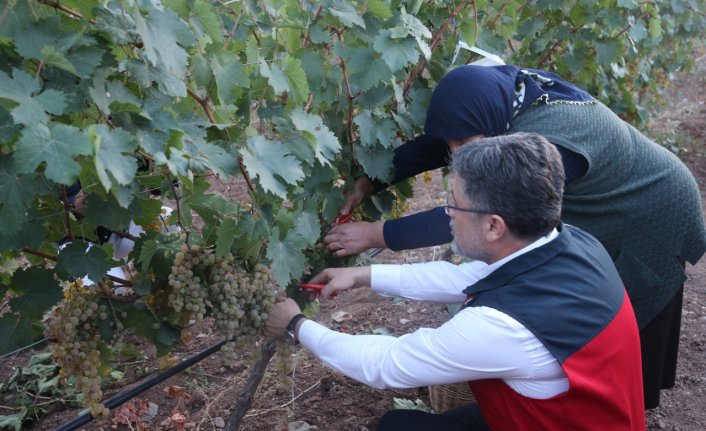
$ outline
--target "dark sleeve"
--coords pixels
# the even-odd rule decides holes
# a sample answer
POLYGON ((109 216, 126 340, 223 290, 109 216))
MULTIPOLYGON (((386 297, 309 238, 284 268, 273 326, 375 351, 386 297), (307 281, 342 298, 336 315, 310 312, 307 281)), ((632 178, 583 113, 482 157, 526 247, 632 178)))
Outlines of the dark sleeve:
POLYGON ((452 235, 449 222, 450 218, 445 212, 443 207, 438 207, 434 209, 395 219, 386 221, 383 226, 383 235, 387 247, 394 251, 432 246, 449 243, 452 239, 452 235))
MULTIPOLYGON (((394 151, 393 162, 394 172, 394 176, 390 183, 391 185, 418 174, 424 172, 442 167, 448 165, 450 158, 448 146, 447 147, 445 140, 422 134, 398 147, 394 151)), ((375 192, 383 189, 389 185, 380 181, 374 180, 375 192)))
POLYGON ((558 145, 555 145, 561 155, 565 173, 565 185, 571 184, 569 183, 580 178, 588 171, 588 163, 586 159, 578 153, 572 151, 558 145))

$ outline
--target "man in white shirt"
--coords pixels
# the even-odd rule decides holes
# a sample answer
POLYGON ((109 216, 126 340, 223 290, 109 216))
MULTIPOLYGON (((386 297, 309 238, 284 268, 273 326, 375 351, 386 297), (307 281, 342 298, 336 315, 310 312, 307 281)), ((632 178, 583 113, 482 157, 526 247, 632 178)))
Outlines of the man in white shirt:
POLYGON ((326 269, 310 281, 326 285, 320 296, 328 300, 339 291, 370 285, 378 294, 445 303, 464 302, 464 308, 440 328, 424 328, 400 337, 341 334, 303 317, 296 303, 289 298, 275 304, 267 321, 268 336, 283 336, 287 333, 334 369, 375 388, 407 388, 468 381, 479 403, 449 414, 433 415, 418 411, 391 411, 382 418, 377 430, 593 429, 608 425, 615 430, 645 430, 640 368, 639 339, 632 309, 611 259, 596 239, 580 230, 560 223, 564 176, 559 152, 542 137, 534 134, 517 134, 479 140, 456 151, 452 163, 452 190, 446 210, 451 218, 454 251, 475 261, 457 266, 445 262, 326 269))

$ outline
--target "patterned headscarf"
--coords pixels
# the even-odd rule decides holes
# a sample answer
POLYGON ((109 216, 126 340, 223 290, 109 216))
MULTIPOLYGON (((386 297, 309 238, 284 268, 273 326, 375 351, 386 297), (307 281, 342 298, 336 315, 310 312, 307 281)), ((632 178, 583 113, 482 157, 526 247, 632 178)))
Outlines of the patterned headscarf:
POLYGON ((461 139, 481 134, 487 136, 503 135, 509 128, 512 119, 526 110, 534 103, 547 104, 559 101, 579 103, 595 102, 589 94, 575 86, 562 80, 555 73, 531 69, 525 69, 510 65, 496 66, 481 66, 467 65, 456 68, 445 75, 439 82, 433 92, 428 109, 424 130, 425 134, 444 139, 461 139))

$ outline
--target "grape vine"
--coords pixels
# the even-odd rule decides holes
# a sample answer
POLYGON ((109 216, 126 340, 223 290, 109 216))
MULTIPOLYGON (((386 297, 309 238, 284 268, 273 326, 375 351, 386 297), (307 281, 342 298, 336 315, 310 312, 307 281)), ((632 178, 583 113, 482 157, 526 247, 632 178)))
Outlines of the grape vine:
MULTIPOLYGON (((75 366, 68 351, 90 358, 90 366, 68 374, 78 375, 86 398, 100 415, 98 377, 111 358, 100 349, 122 330, 151 341, 161 356, 176 346, 187 323, 210 315, 224 338, 259 332, 277 286, 312 311, 316 304, 297 290, 298 283, 323 266, 339 264, 321 248, 321 237, 340 209, 346 189, 359 174, 385 181, 391 174, 392 148, 419 132, 433 84, 452 66, 479 59, 477 55, 463 50, 453 62, 459 39, 497 54, 510 63, 553 70, 590 91, 626 117, 641 119, 640 92, 655 92, 669 83, 670 73, 689 65, 692 47, 703 42, 704 6, 690 0, 639 2, 631 0, 589 2, 552 0, 490 2, 486 0, 368 0, 364 2, 292 0, 229 1, 217 0, 108 0, 100 2, 32 0, 9 0, 0 6, 0 294, 8 299, 0 313, 0 354, 25 346, 50 333, 66 371, 75 366), (132 243, 127 257, 115 252, 117 241, 103 241, 103 233, 132 243), (65 293, 84 277, 95 282, 69 298, 65 293), (59 303, 48 330, 42 318, 59 303), (107 273, 116 266, 130 269, 121 276, 107 273), (141 235, 126 232, 129 226, 144 226, 141 235), (159 216, 165 205, 174 209, 168 216, 159 216), (80 199, 68 192, 80 187, 80 199)), ((412 190, 407 183, 366 201, 362 210, 370 220, 397 213, 412 190)))

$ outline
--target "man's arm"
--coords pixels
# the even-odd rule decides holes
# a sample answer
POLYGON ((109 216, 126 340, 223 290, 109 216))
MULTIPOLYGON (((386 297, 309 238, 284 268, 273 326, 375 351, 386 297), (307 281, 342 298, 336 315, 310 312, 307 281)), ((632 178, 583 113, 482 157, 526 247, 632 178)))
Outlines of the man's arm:
POLYGON ((535 365, 526 350, 525 339, 533 336, 516 321, 494 310, 473 308, 463 310, 448 322, 436 329, 424 328, 398 338, 380 335, 352 335, 339 333, 309 320, 303 321, 298 331, 298 340, 328 366, 361 382, 377 388, 410 388, 488 378, 517 379, 530 379, 535 372, 535 365), (491 313, 489 319, 484 313, 491 313))
POLYGON ((486 262, 476 261, 458 265, 443 261, 433 261, 433 262, 399 265, 371 265, 371 286, 376 293, 385 296, 402 297, 414 300, 442 303, 461 303, 467 298, 462 292, 465 288, 486 276, 488 272, 486 262))

